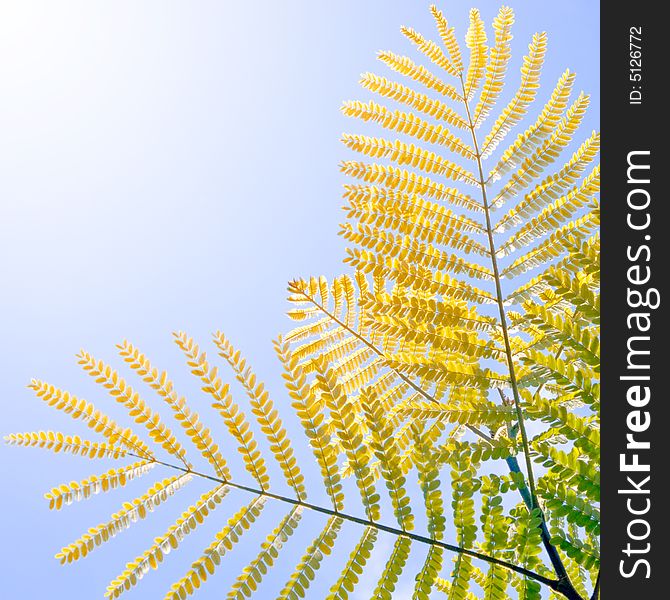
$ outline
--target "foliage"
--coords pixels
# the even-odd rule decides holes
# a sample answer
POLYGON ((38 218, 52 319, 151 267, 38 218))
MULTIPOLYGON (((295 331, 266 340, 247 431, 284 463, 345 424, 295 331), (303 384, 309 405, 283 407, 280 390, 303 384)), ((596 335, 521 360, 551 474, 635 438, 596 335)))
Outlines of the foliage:
POLYGON ((346 217, 340 234, 350 243, 345 261, 354 271, 328 281, 322 276, 289 283, 290 316, 297 326, 275 344, 290 401, 318 466, 328 504, 309 503, 305 475, 280 417, 285 402, 278 406, 237 349, 220 331, 212 338, 217 351, 249 398, 248 412, 233 399, 229 384, 189 335, 177 333, 174 340, 240 454, 247 474, 234 473, 226 459, 229 440, 218 440, 167 378, 130 342, 119 344, 120 356, 134 374, 163 399, 209 470, 195 469, 178 437, 114 368, 82 351, 78 362, 148 432, 152 446, 84 400, 36 379, 30 386, 38 397, 104 436, 101 442, 55 432, 11 434, 6 442, 96 458, 130 459, 130 464, 53 489, 45 495, 54 509, 124 485, 155 467, 175 471, 67 546, 57 556, 64 564, 80 559, 168 500, 194 477, 209 479, 212 487, 109 585, 106 596, 116 598, 135 586, 150 569, 156 569, 187 535, 208 520, 232 488, 246 492, 251 500, 230 518, 186 574, 167 591, 165 599, 182 599, 196 592, 255 524, 266 502, 284 505, 287 511, 234 582, 228 597, 243 598, 253 594, 308 510, 323 516, 323 525, 279 593, 280 598, 303 598, 337 541, 344 521, 361 529, 342 571, 334 580, 328 598, 347 598, 362 577, 380 533, 396 537, 373 598, 392 598, 412 548, 423 553, 423 565, 415 577, 414 598, 444 594, 450 599, 539 598, 544 585, 554 597, 596 598, 599 567, 599 200, 598 134, 592 132, 562 164, 560 156, 576 140, 589 96, 571 98, 575 75, 567 70, 532 120, 547 43, 546 34, 532 36, 516 88, 495 118, 511 56, 513 12, 503 6, 494 21, 491 44, 478 11, 473 8, 465 40, 470 59, 466 61, 453 29, 439 9, 432 7, 441 45, 406 27, 401 30, 430 67, 388 51, 378 58, 410 85, 369 73, 362 75, 362 87, 401 107, 393 109, 375 101, 344 103, 343 113, 399 136, 393 139, 346 133, 342 140, 349 149, 377 162, 345 160, 341 171, 356 181, 345 186, 346 217), (277 463, 288 493, 277 492, 266 459, 277 463), (346 494, 346 479, 354 480, 360 503, 346 494), (416 532, 418 513, 425 513, 426 532, 416 532), (385 495, 393 514, 383 515, 385 495))

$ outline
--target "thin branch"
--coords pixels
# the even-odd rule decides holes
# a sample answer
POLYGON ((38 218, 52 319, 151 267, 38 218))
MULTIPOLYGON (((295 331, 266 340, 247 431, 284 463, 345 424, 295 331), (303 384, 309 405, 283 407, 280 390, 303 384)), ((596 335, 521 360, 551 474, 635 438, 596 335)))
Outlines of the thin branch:
MULTIPOLYGON (((494 274, 496 291, 496 296, 508 365, 511 386, 513 393, 515 408, 525 454, 528 480, 534 508, 537 505, 534 476, 530 457, 528 440, 520 404, 520 400, 507 324, 502 291, 500 283, 500 275, 498 267, 490 217, 490 210, 487 197, 486 186, 484 182, 483 169, 476 135, 467 100, 464 100, 471 132, 476 152, 477 162, 480 178, 479 183, 481 190, 486 222, 486 229, 494 274)), ((465 94, 465 86, 461 75, 461 85, 465 94)))
MULTIPOLYGON (((380 531, 397 536, 402 536, 424 544, 440 547, 449 551, 461 554, 509 569, 523 576, 528 577, 546 585, 552 589, 560 591, 560 581, 546 577, 538 573, 500 559, 425 536, 406 531, 363 518, 310 503, 257 488, 237 483, 156 459, 152 461, 163 466, 199 477, 243 491, 293 505, 303 507, 330 516, 340 518, 367 527, 372 527, 380 531)), ((138 456, 131 453, 127 454, 131 456, 138 456)))
MULTIPOLYGON (((463 92, 463 100, 466 110, 470 129, 475 149, 479 175, 479 184, 481 189, 489 248, 495 280, 496 295, 511 385, 519 432, 521 435, 529 487, 527 496, 520 490, 529 510, 539 509, 541 517, 541 534, 543 542, 560 583, 562 587, 561 592, 569 598, 581 599, 579 595, 571 584, 569 576, 558 552, 550 540, 550 536, 546 524, 544 513, 538 503, 528 438, 525 426, 516 376, 504 305, 504 299, 500 282, 500 275, 498 267, 485 180, 483 172, 482 161, 474 126, 465 92, 465 85, 461 73, 460 79, 463 92)), ((519 469, 518 462, 515 457, 510 457, 507 462, 511 469, 519 469)))

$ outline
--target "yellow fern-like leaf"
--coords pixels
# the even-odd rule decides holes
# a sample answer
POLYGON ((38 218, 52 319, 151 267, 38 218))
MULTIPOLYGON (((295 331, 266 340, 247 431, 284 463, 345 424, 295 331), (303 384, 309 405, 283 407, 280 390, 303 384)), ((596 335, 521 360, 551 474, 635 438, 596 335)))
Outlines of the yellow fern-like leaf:
POLYGON ((104 543, 122 531, 129 528, 133 522, 144 518, 158 506, 163 503, 191 479, 191 474, 185 473, 159 482, 150 488, 145 494, 131 502, 124 503, 121 509, 112 515, 110 521, 91 528, 74 542, 63 548, 56 556, 61 564, 70 563, 85 557, 96 547, 104 543))
MULTIPOLYGON (((443 207, 443 212, 433 211, 431 207, 408 202, 408 196, 394 191, 364 186, 349 186, 344 196, 350 201, 347 217, 357 219, 356 228, 360 230, 366 226, 387 229, 410 236, 418 242, 435 243, 468 253, 474 253, 481 256, 489 256, 489 251, 484 245, 474 239, 467 233, 469 226, 468 220, 456 216, 449 210, 443 207)), ((342 226, 342 232, 352 230, 353 226, 348 223, 342 226)))
POLYGON ((513 412, 509 407, 495 405, 490 403, 463 407, 455 407, 440 404, 423 402, 415 404, 401 411, 403 415, 415 419, 424 420, 435 419, 445 422, 480 426, 484 425, 495 428, 511 420, 513 412))
POLYGON ((513 197, 530 183, 534 178, 539 176, 545 168, 554 162, 561 152, 569 143, 581 123, 589 104, 589 96, 580 94, 552 134, 532 155, 525 159, 518 171, 514 174, 492 201, 491 206, 495 208, 501 205, 504 201, 513 197))
POLYGON ((514 168, 531 152, 535 149, 540 142, 553 132, 564 110, 566 109, 575 79, 575 74, 566 70, 559 79, 548 101, 534 123, 523 132, 518 134, 514 142, 502 153, 501 157, 489 174, 486 182, 495 181, 514 168))
POLYGON ((401 27, 401 32, 416 46, 418 50, 431 60, 436 65, 443 69, 449 74, 456 77, 459 76, 463 65, 455 64, 447 57, 439 46, 433 41, 425 39, 422 35, 411 28, 407 27, 401 27))
MULTIPOLYGON (((410 136, 419 140, 446 147, 450 150, 457 153, 466 158, 474 159, 474 152, 467 144, 458 138, 441 125, 434 125, 418 117, 412 113, 396 110, 391 110, 373 101, 366 103, 358 101, 350 101, 343 104, 342 111, 346 116, 355 117, 362 120, 380 124, 383 128, 410 136)), ((463 175, 464 171, 459 170, 455 164, 451 169, 455 175, 447 175, 456 180, 463 175)))
MULTIPOLYGON (((448 202, 455 206, 462 207, 475 211, 483 211, 482 204, 455 188, 449 188, 426 177, 413 172, 389 166, 352 161, 346 161, 341 164, 341 169, 344 174, 360 179, 366 182, 402 191, 410 194, 415 193, 425 197, 448 202)), ((474 176, 470 173, 465 172, 465 177, 468 183, 476 183, 474 176)))
POLYGON ((337 581, 331 588, 326 600, 347 600, 358 582, 361 575, 370 556, 377 538, 378 530, 373 527, 366 527, 364 532, 359 541, 351 553, 349 558, 337 581))
POLYGON ((360 346, 360 340, 356 337, 352 335, 348 335, 347 329, 343 327, 334 327, 318 337, 293 348, 292 353, 300 362, 300 366, 306 373, 310 373, 314 371, 315 367, 313 356, 321 354, 327 362, 332 363, 340 360, 346 357, 360 346))
POLYGON ((273 566, 279 552, 283 545, 293 533, 299 523, 303 510, 303 506, 296 506, 286 515, 275 529, 262 544, 260 554, 247 566, 236 580, 230 590, 227 597, 230 599, 241 600, 252 596, 265 573, 273 566))
POLYGON ((474 332, 462 331, 448 327, 436 327, 423 323, 414 323, 402 318, 393 318, 377 317, 374 322, 376 331, 390 335, 406 343, 416 344, 433 350, 449 352, 455 355, 462 354, 464 362, 474 359, 492 358, 504 362, 504 350, 494 342, 481 340, 474 332))
POLYGON ((489 268, 483 265, 469 262, 457 255, 445 252, 434 245, 419 242, 413 235, 398 235, 375 227, 359 224, 355 227, 349 224, 344 224, 341 233, 347 240, 370 250, 369 252, 355 248, 347 249, 348 257, 344 261, 369 273, 371 265, 393 265, 397 260, 406 263, 417 264, 427 268, 451 272, 455 274, 465 273, 473 278, 492 281, 493 273, 489 268))
POLYGON ((478 10, 476 9, 471 9, 469 15, 470 25, 466 35, 466 45, 470 51, 470 60, 464 84, 465 96, 466 101, 470 101, 473 97, 483 79, 487 61, 487 37, 484 23, 478 10))
POLYGON ((599 204, 596 200, 590 204, 590 211, 583 216, 565 225, 554 232, 538 245, 516 260, 502 271, 501 276, 512 277, 523 273, 533 268, 544 265, 547 261, 557 258, 566 252, 574 240, 587 237, 599 224, 599 204))
MULTIPOLYGON (((386 158, 400 165, 409 165, 427 173, 440 175, 457 181, 464 180, 474 181, 474 176, 455 163, 445 159, 440 155, 411 144, 407 144, 399 140, 390 140, 360 135, 346 134, 342 137, 343 144, 350 149, 370 157, 379 158, 386 158)), ((467 158, 474 159, 473 150, 461 141, 434 128, 418 124, 412 124, 413 137, 433 143, 444 145, 467 158)), ((412 119, 408 117, 405 122, 412 123, 412 119)), ((347 114, 355 114, 353 110, 347 114)))
POLYGON ((238 449, 244 461, 245 467, 264 490, 269 487, 269 477, 266 465, 256 442, 249 424, 244 414, 230 396, 228 384, 224 384, 218 374, 218 369, 209 365, 205 353, 201 353, 199 347, 184 332, 175 334, 175 341, 187 358, 187 363, 193 374, 200 378, 203 384, 202 390, 210 395, 214 400, 213 406, 221 416, 230 434, 238 442, 238 449))
POLYGON ((325 555, 330 554, 342 524, 342 518, 331 516, 320 534, 314 540, 307 549, 303 557, 279 595, 277 600, 298 600, 305 597, 307 591, 325 555))
POLYGON ((494 228, 494 232, 502 232, 514 224, 519 224, 524 216, 529 216, 538 211, 551 202, 556 200, 577 182, 578 178, 598 153, 600 144, 600 134, 594 131, 590 137, 586 140, 558 172, 545 178, 529 193, 499 221, 494 228))
POLYGON ((155 539, 154 544, 141 555, 127 564, 125 570, 108 585, 105 595, 108 598, 117 598, 125 591, 129 590, 138 583, 150 569, 157 569, 159 565, 170 552, 177 549, 182 540, 209 516, 212 512, 228 493, 230 488, 225 485, 221 485, 203 494, 194 505, 182 513, 181 517, 168 529, 166 533, 155 539))
POLYGON ((214 336, 214 342, 220 351, 220 355, 228 362, 235 373, 237 379, 244 387, 250 400, 252 411, 268 441, 272 452, 281 468, 287 482, 294 490, 298 499, 302 501, 306 500, 306 490, 304 484, 304 478, 299 468, 289 439, 267 390, 262 382, 257 382, 256 377, 239 351, 235 349, 222 332, 218 331, 214 336))
POLYGON ((446 83, 436 76, 423 66, 417 64, 408 57, 400 56, 388 51, 383 51, 378 54, 378 58, 393 70, 420 83, 429 89, 434 91, 455 101, 462 101, 462 97, 457 90, 455 86, 446 83))
POLYGON ((462 355, 453 356, 447 353, 433 356, 419 356, 407 351, 396 353, 390 357, 388 361, 391 366, 414 376, 424 378, 432 382, 445 381, 451 385, 478 388, 488 388, 493 382, 504 386, 509 383, 508 379, 488 369, 482 369, 476 365, 464 364, 462 355))
MULTIPOLYGON (((396 190, 374 186, 345 185, 344 197, 349 203, 347 209, 349 218, 356 217, 362 221, 379 225, 390 222, 394 223, 394 227, 400 230, 404 228, 411 229, 413 225, 421 228, 422 231, 430 232, 435 236, 445 236, 437 239, 446 244, 448 239, 446 232, 460 231, 480 233, 484 230, 479 223, 463 215, 457 214, 444 206, 423 199, 416 194, 411 194, 396 190), (364 218, 368 215, 369 219, 364 218)), ((427 232, 428 239, 432 239, 427 232)))
POLYGON ((5 442, 11 445, 29 447, 37 447, 47 449, 56 453, 63 452, 82 456, 93 459, 106 458, 118 459, 126 456, 127 450, 119 446, 102 442, 95 442, 83 439, 76 435, 72 436, 52 431, 40 431, 38 432, 14 433, 4 437, 5 442))
POLYGON ((456 111, 444 103, 425 94, 416 91, 402 84, 397 83, 371 73, 363 73, 360 83, 363 87, 384 97, 389 98, 407 105, 439 121, 443 121, 460 129, 466 129, 469 125, 456 111))
POLYGON ((396 320, 405 320, 412 323, 421 324, 425 327, 429 326, 467 329, 471 331, 479 331, 490 332, 496 328, 497 322, 494 318, 478 314, 475 309, 462 302, 451 300, 439 301, 433 298, 427 299, 419 298, 403 291, 398 290, 391 294, 385 293, 366 297, 361 300, 361 308, 367 308, 371 315, 370 319, 386 318, 396 320))
POLYGON ((311 446, 321 472, 325 487, 335 510, 341 511, 344 507, 344 495, 337 463, 337 454, 331 441, 331 437, 324 422, 325 418, 321 410, 321 405, 313 393, 300 366, 296 357, 292 355, 288 343, 280 338, 275 343, 275 350, 284 368, 283 378, 294 408, 311 446))
POLYGON ((499 248, 498 252, 502 257, 518 248, 528 246, 532 241, 545 234, 556 230, 558 226, 563 224, 574 215, 576 211, 580 209, 593 199, 600 189, 600 170, 598 165, 577 187, 572 189, 569 193, 548 205, 535 217, 529 220, 499 248))
POLYGON ((186 468, 190 468, 185 451, 170 429, 162 423, 159 415, 149 407, 134 389, 113 369, 102 361, 96 359, 84 350, 78 356, 80 365, 95 381, 103 386, 115 400, 125 406, 136 423, 141 424, 147 429, 152 440, 163 447, 166 451, 180 460, 186 468))
POLYGON ((227 480, 231 477, 230 472, 217 444, 213 441, 209 428, 203 425, 198 414, 191 410, 183 397, 179 396, 174 389, 174 385, 165 371, 159 372, 137 348, 125 340, 121 345, 118 346, 120 354, 133 370, 153 389, 161 396, 173 411, 175 416, 187 435, 215 471, 220 478, 227 480))
POLYGON ((119 443, 142 458, 153 459, 154 455, 147 445, 134 433, 128 428, 123 431, 111 418, 97 410, 92 404, 52 385, 33 378, 29 386, 39 398, 43 400, 49 405, 68 414, 73 418, 83 420, 88 427, 105 436, 112 445, 119 443))
POLYGON ((391 499, 395 517, 403 530, 409 531, 414 528, 414 519, 411 509, 409 497, 406 492, 405 481, 401 467, 398 449, 393 436, 393 430, 384 413, 383 407, 376 395, 367 390, 363 394, 362 404, 365 412, 366 422, 370 432, 368 443, 375 457, 379 460, 381 473, 391 499))
POLYGON ((514 126, 519 123, 526 114, 529 106, 535 99, 539 85, 540 74, 546 52, 547 39, 546 32, 533 35, 533 39, 529 47, 529 53, 524 58, 521 70, 521 83, 514 96, 500 114, 492 128, 485 138, 481 148, 483 158, 489 157, 514 126))
POLYGON ((370 473, 369 464, 370 459, 368 449, 363 443, 363 435, 353 407, 344 394, 343 390, 334 377, 332 371, 323 363, 318 366, 316 377, 316 388, 322 402, 328 407, 341 444, 351 467, 355 475, 356 481, 366 513, 371 521, 378 521, 380 516, 379 496, 375 490, 374 481, 370 473))
POLYGON ((487 62, 485 80, 480 98, 473 114, 474 126, 478 127, 491 112, 502 90, 508 63, 511 57, 510 42, 512 38, 511 29, 514 22, 514 14, 511 8, 502 6, 492 25, 495 31, 495 42, 492 48, 487 62))
POLYGON ((383 274, 396 281, 398 285, 405 286, 416 292, 420 291, 436 295, 448 295, 455 300, 464 300, 479 304, 492 304, 496 302, 495 297, 489 292, 440 271, 433 271, 421 265, 409 264, 398 261, 393 262, 389 265, 376 264, 374 260, 369 263, 371 268, 378 267, 377 274, 383 274))
POLYGON ((460 48, 455 33, 455 28, 449 26, 447 21, 443 14, 435 5, 431 5, 430 8, 431 13, 436 23, 440 37, 448 52, 451 62, 458 73, 463 72, 463 63, 460 48))
POLYGON ((266 503, 266 496, 257 496, 246 506, 242 508, 233 516, 229 519, 225 527, 217 533, 214 540, 204 551, 201 557, 191 564, 191 568, 181 579, 173 584, 163 600, 182 600, 191 595, 214 573, 217 566, 221 563, 221 559, 227 554, 256 520, 266 503))
POLYGON ((119 468, 109 470, 103 474, 91 476, 79 482, 75 481, 55 487, 44 496, 49 502, 49 508, 58 510, 64 505, 69 505, 74 502, 89 498, 102 492, 106 492, 116 488, 125 486, 127 482, 140 477, 148 472, 155 466, 155 462, 145 461, 139 461, 132 464, 119 468))

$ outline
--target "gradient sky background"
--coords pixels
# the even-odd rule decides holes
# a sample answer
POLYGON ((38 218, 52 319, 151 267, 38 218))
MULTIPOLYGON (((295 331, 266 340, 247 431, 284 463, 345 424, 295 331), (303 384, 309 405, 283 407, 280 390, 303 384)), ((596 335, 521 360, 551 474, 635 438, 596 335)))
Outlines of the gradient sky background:
MULTIPOLYGON (((24 386, 36 376, 88 399, 126 424, 123 413, 79 368, 73 355, 81 348, 121 366, 113 345, 128 337, 160 367, 169 370, 180 393, 188 394, 195 409, 207 405, 169 333, 182 328, 207 347, 212 331, 223 328, 267 383, 278 405, 286 402, 270 340, 291 325, 284 315, 286 281, 296 276, 340 274, 344 243, 337 235, 343 180, 336 165, 347 154, 338 140, 342 131, 363 129, 340 115, 341 100, 371 97, 358 87, 358 75, 366 70, 389 74, 374 58, 380 48, 416 56, 398 30, 403 23, 437 39, 427 2, 377 0, 328 2, 132 1, 0 2, 0 280, 2 433, 48 429, 84 434, 86 427, 47 407, 24 386)), ((2 599, 101 598, 107 583, 205 490, 200 481, 190 484, 156 513, 74 566, 60 567, 52 555, 88 528, 108 518, 121 502, 144 492, 150 482, 171 474, 157 471, 123 489, 50 514, 42 494, 54 485, 111 468, 110 463, 0 446, 2 599)), ((516 13, 510 81, 516 83, 519 63, 534 30, 549 32, 549 51, 543 74, 542 103, 565 66, 578 72, 577 88, 591 92, 595 104, 582 131, 597 128, 599 41, 598 2, 564 0, 557 2, 511 1, 516 13)), ((157 599, 184 572, 226 520, 248 497, 233 491, 211 518, 156 572, 152 572, 128 598, 157 599)), ((257 532, 249 535, 198 597, 219 599, 284 513, 267 508, 257 532)), ((307 514, 258 598, 273 597, 323 521, 307 514)), ((327 560, 309 598, 322 598, 358 537, 355 528, 346 525, 337 543, 338 557, 327 560)), ((469 6, 479 6, 488 27, 500 3, 459 1, 438 3, 463 40, 469 6)), ((385 538, 378 545, 369 574, 354 597, 369 597, 393 540, 385 538)), ((299 459, 314 463, 301 439, 297 441, 299 459)), ((412 589, 412 568, 402 584, 412 589)), ((154 396, 143 394, 154 407, 162 408, 154 396)), ((412 564, 422 564, 418 550, 412 564)))

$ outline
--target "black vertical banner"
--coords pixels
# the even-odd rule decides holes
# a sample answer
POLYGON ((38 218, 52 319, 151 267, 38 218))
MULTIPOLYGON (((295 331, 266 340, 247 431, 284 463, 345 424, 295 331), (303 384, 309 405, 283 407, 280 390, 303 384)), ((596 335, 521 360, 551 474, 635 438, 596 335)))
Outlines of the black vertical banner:
POLYGON ((670 275, 670 234, 664 223, 669 203, 663 182, 670 169, 667 156, 664 86, 667 70, 661 66, 668 38, 658 6, 650 2, 631 2, 620 4, 603 2, 601 16, 602 220, 602 304, 602 504, 602 548, 601 597, 607 600, 620 598, 651 599, 670 598, 670 567, 667 556, 670 471, 665 459, 670 442, 668 377, 670 370, 667 329, 661 319, 668 306, 667 280, 670 275))

